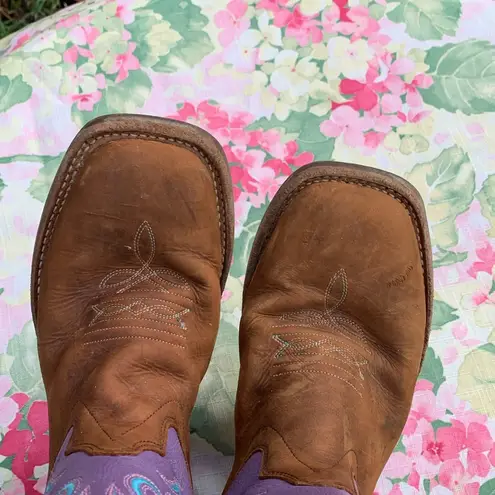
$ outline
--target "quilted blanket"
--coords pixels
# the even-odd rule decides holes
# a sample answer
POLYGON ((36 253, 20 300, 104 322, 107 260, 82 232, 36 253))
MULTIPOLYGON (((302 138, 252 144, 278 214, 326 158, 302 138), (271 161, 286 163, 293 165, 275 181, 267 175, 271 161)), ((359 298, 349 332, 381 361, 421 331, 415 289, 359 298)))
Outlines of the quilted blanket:
POLYGON ((223 299, 221 327, 216 349, 192 416, 193 471, 197 494, 219 494, 231 465, 234 446, 233 413, 239 365, 237 344, 243 280, 250 247, 266 206, 291 171, 314 160, 334 160, 358 163, 391 171, 408 179, 420 190, 426 204, 434 250, 435 294, 432 337, 417 387, 409 420, 375 491, 378 495, 493 495, 495 491, 495 88, 495 1, 483 0, 94 0, 78 4, 0 41, 0 492, 5 495, 42 494, 47 475, 48 441, 47 404, 39 367, 29 301, 30 263, 37 226, 47 193, 63 154, 76 132, 93 117, 110 113, 146 113, 195 123, 214 135, 223 146, 231 165, 235 199, 236 237, 234 260, 223 299))

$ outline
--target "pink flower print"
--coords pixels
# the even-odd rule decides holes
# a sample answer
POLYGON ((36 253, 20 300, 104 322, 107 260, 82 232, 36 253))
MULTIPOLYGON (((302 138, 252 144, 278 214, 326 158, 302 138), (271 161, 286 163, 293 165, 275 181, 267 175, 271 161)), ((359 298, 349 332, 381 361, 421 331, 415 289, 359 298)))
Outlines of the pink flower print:
POLYGON ((328 9, 324 11, 322 18, 322 24, 323 28, 326 32, 333 33, 338 32, 338 27, 340 19, 340 9, 334 2, 328 9))
POLYGON ((227 127, 229 123, 229 118, 228 114, 217 106, 213 105, 206 101, 203 101, 196 107, 192 104, 186 101, 173 118, 195 124, 207 130, 213 131, 220 130, 220 131, 227 127))
POLYGON ((223 29, 220 34, 219 37, 220 44, 224 47, 228 46, 244 32, 250 27, 250 20, 243 18, 247 10, 248 4, 241 0, 232 0, 227 6, 227 10, 222 10, 215 15, 214 20, 217 27, 223 29))
POLYGON ((65 51, 63 57, 65 62, 73 64, 77 62, 79 56, 90 59, 95 57, 89 48, 84 48, 85 45, 92 47, 96 38, 100 35, 100 31, 96 28, 88 26, 75 26, 69 33, 69 38, 74 44, 65 51))
POLYGON ((464 467, 461 461, 457 459, 452 459, 442 464, 439 474, 439 484, 449 489, 457 495, 478 495, 480 486, 479 482, 472 482, 471 477, 464 467))
POLYGON ((451 427, 446 427, 440 428, 437 432, 437 437, 442 444, 442 454, 444 460, 458 459, 461 451, 467 449, 468 472, 473 476, 478 476, 485 477, 488 473, 490 469, 490 463, 486 454, 493 446, 494 442, 487 427, 483 424, 474 422, 469 424, 467 427, 460 421, 453 419, 451 427))
POLYGON ((407 116, 402 112, 397 112, 397 117, 404 123, 408 122, 411 123, 417 123, 426 118, 431 114, 431 111, 426 110, 410 109, 407 116))
POLYGON ((334 4, 338 6, 340 10, 340 17, 341 21, 345 22, 350 20, 347 15, 348 11, 350 10, 348 6, 348 1, 350 0, 333 0, 334 4))
POLYGON ((369 149, 371 151, 376 150, 384 141, 386 137, 386 133, 380 132, 371 131, 365 134, 365 147, 369 149))
POLYGON ((485 272, 491 275, 495 264, 495 251, 490 243, 486 243, 476 249, 476 254, 479 260, 473 263, 473 265, 469 268, 467 272, 471 277, 476 278, 479 272, 485 272))
POLYGON ((80 23, 80 15, 78 14, 74 14, 70 16, 59 21, 56 25, 56 29, 66 28, 69 29, 76 25, 80 23))
POLYGON ((100 34, 100 31, 96 28, 91 26, 85 25, 87 26, 77 26, 69 32, 69 38, 74 44, 82 46, 87 45, 91 47, 96 39, 100 34))
POLYGON ((494 466, 495 468, 495 443, 494 445, 490 451, 488 455, 488 459, 489 459, 493 467, 494 466))
POLYGON ((452 325, 451 329, 453 337, 463 346, 469 348, 474 347, 482 343, 477 339, 467 339, 468 331, 468 327, 461 322, 457 322, 452 325))
POLYGON ((473 141, 478 141, 482 140, 485 136, 485 131, 482 125, 476 122, 467 125, 466 127, 473 141))
POLYGON ((75 44, 65 51, 63 56, 64 62, 71 64, 75 64, 76 63, 79 56, 79 51, 77 46, 75 44))
POLYGON ((381 102, 382 112, 386 114, 395 114, 402 110, 403 105, 402 100, 399 95, 396 95, 389 93, 382 95, 381 102))
POLYGON ((48 458, 49 438, 47 434, 48 424, 47 403, 42 401, 34 401, 31 406, 26 416, 27 421, 30 429, 26 429, 18 430, 18 424, 9 430, 3 438, 0 447, 0 455, 5 456, 14 456, 12 463, 12 471, 24 484, 25 492, 29 494, 35 493, 34 486, 36 482, 33 477, 35 467, 46 463, 48 458))
POLYGON ((442 418, 445 413, 445 408, 439 406, 437 402, 437 398, 431 389, 429 390, 422 389, 417 386, 414 394, 412 407, 403 432, 405 436, 413 434, 416 430, 419 421, 423 419, 430 423, 435 420, 442 418))
POLYGON ((232 179, 234 195, 234 201, 237 201, 240 197, 243 191, 248 193, 252 193, 256 192, 256 187, 253 186, 251 177, 248 170, 242 167, 236 166, 231 166, 230 171, 232 179))
POLYGON ((477 275, 477 279, 480 284, 481 288, 473 293, 471 297, 471 302, 470 306, 474 308, 481 305, 485 303, 491 304, 495 304, 495 292, 491 292, 493 283, 493 276, 486 273, 480 270, 477 275))
POLYGON ((6 427, 10 425, 15 419, 18 412, 19 408, 18 404, 10 397, 6 397, 7 392, 11 389, 12 383, 10 377, 6 375, 0 375, 0 427, 6 427))
POLYGON ((271 155, 276 158, 282 159, 285 155, 285 147, 282 141, 281 136, 279 130, 271 129, 267 131, 252 131, 250 134, 250 140, 248 144, 253 147, 259 146, 266 151, 271 155))
MULTIPOLYGON (((394 95, 387 94, 382 97, 382 109, 383 113, 380 112, 380 107, 377 105, 370 111, 365 114, 373 121, 372 128, 377 132, 386 134, 392 130, 392 128, 400 126, 403 122, 398 116, 393 113, 387 113, 394 109, 399 103, 394 100, 394 95), (385 98, 385 96, 392 97, 390 98, 385 98)), ((402 103, 399 97, 400 105, 402 103)))
POLYGON ((128 77, 130 70, 136 70, 140 68, 140 63, 138 59, 132 54, 136 47, 136 43, 130 42, 127 49, 125 53, 116 55, 112 68, 107 73, 112 74, 117 73, 116 84, 124 80, 128 77))
POLYGON ((353 99, 347 103, 353 108, 358 111, 362 110, 365 111, 370 111, 378 104, 378 96, 370 75, 370 71, 368 71, 365 84, 356 80, 348 79, 343 79, 340 84, 340 92, 344 95, 352 95, 353 99))
POLYGON ((11 53, 15 51, 19 48, 23 46, 31 37, 32 33, 24 32, 21 33, 21 34, 15 37, 14 38, 12 43, 7 51, 7 54, 11 53))
POLYGON ((262 167, 258 168, 253 168, 249 170, 249 175, 255 180, 250 183, 256 188, 257 195, 250 195, 250 199, 253 206, 260 207, 265 202, 266 198, 272 200, 279 188, 281 184, 285 181, 286 177, 276 177, 275 171, 269 167, 262 167))
MULTIPOLYGON (((215 132, 215 136, 222 144, 226 144, 230 142, 237 146, 247 146, 250 142, 251 138, 250 133, 244 129, 253 121, 253 117, 248 112, 237 112, 229 116, 225 111, 217 111, 221 114, 225 116, 226 122, 219 125, 217 132, 215 132)), ((217 120, 220 122, 220 118, 217 120)))
POLYGON ((288 37, 295 38, 301 46, 306 46, 310 43, 320 43, 323 38, 323 34, 320 28, 320 22, 314 18, 318 15, 308 16, 304 16, 297 5, 292 11, 288 10, 281 10, 275 14, 274 21, 273 20, 274 25, 281 28, 285 26, 286 30, 285 34, 288 37))
POLYGON ((77 104, 77 108, 81 111, 93 111, 93 106, 101 100, 102 94, 100 91, 96 91, 92 93, 80 94, 76 94, 71 96, 72 101, 77 104))
POLYGON ((234 147, 228 148, 228 146, 226 150, 227 157, 231 163, 238 163, 242 164, 244 168, 249 169, 254 168, 258 168, 262 167, 265 161, 266 153, 260 150, 247 150, 243 147, 234 147))
POLYGON ((430 87, 433 83, 433 79, 429 76, 422 74, 415 77, 411 83, 405 83, 406 95, 406 103, 411 107, 421 107, 423 104, 423 100, 421 95, 418 90, 418 88, 426 88, 430 87))
POLYGON ((283 7, 287 4, 289 0, 259 0, 256 6, 257 9, 261 10, 261 9, 273 12, 274 13, 278 12, 283 7))
POLYGON ((290 141, 282 146, 282 154, 281 158, 274 158, 266 161, 264 165, 273 169, 276 174, 288 176, 292 173, 292 167, 299 167, 311 163, 314 159, 314 154, 306 151, 299 154, 297 154, 298 150, 298 145, 296 141, 290 141))
POLYGON ((403 478, 409 474, 408 484, 418 489, 421 477, 429 479, 433 479, 438 473, 440 465, 439 455, 441 447, 436 442, 432 426, 426 420, 422 420, 418 423, 418 427, 412 436, 403 437, 403 443, 406 448, 406 453, 394 452, 390 458, 384 471, 385 476, 392 478, 403 478))
POLYGON ((242 190, 249 193, 255 193, 257 189, 253 184, 250 169, 261 168, 265 161, 265 153, 260 150, 247 150, 243 147, 230 147, 226 146, 224 149, 227 158, 230 163, 233 164, 230 168, 233 184, 240 190, 238 191, 234 190, 234 194, 240 195, 240 191, 242 190))
POLYGON ((379 31, 379 23, 369 15, 369 8, 362 6, 350 8, 347 12, 347 17, 350 22, 341 22, 337 28, 339 32, 347 36, 351 35, 351 41, 354 41, 360 38, 364 37, 368 38, 379 31))
POLYGON ((308 164, 314 160, 314 154, 306 151, 296 155, 299 147, 296 141, 290 141, 286 143, 284 150, 284 159, 288 165, 299 167, 308 164))
POLYGON ((364 146, 365 142, 364 132, 372 127, 369 119, 365 117, 361 117, 357 111, 348 106, 341 106, 332 112, 330 119, 323 122, 320 126, 320 130, 325 136, 332 137, 338 137, 342 135, 345 144, 354 147, 360 147, 364 146))
POLYGON ((117 0, 117 7, 115 15, 123 21, 124 25, 134 22, 135 17, 135 13, 132 9, 133 1, 131 0, 117 0))

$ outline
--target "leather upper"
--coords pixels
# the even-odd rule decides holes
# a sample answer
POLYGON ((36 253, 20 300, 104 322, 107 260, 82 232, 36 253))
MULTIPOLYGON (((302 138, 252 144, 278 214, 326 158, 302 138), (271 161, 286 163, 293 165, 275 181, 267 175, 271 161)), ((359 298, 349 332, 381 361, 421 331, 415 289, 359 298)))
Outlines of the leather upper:
POLYGON ((351 493, 371 494, 386 462, 399 438, 408 414, 425 346, 427 319, 427 303, 422 253, 425 249, 418 234, 419 227, 404 202, 383 190, 364 184, 320 180, 297 190, 287 202, 259 258, 256 269, 245 291, 240 334, 241 372, 236 409, 237 447, 233 476, 254 452, 263 451, 262 477, 276 477, 295 484, 332 486, 344 489, 351 493))
POLYGON ((177 430, 187 459, 189 419, 199 385, 208 365, 217 333, 221 290, 220 279, 226 255, 222 219, 219 215, 219 186, 201 156, 189 147, 141 137, 110 137, 82 146, 79 155, 79 173, 74 177, 69 170, 56 203, 57 222, 48 223, 46 247, 42 242, 42 265, 37 283, 39 293, 35 315, 41 366, 48 397, 50 426, 50 455, 52 463, 69 430, 73 429, 67 452, 84 451, 90 454, 135 454, 147 449, 164 454, 169 426, 177 430))

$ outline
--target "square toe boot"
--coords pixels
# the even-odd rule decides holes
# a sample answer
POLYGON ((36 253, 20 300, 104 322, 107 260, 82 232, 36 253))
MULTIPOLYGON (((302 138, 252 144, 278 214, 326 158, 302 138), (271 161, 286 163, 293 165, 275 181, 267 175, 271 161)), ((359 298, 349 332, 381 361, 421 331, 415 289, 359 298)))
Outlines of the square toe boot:
POLYGON ((175 428, 187 460, 189 449, 189 417, 196 398, 198 387, 209 363, 218 328, 221 294, 230 264, 233 233, 233 209, 230 178, 222 148, 210 135, 190 125, 152 117, 125 115, 100 118, 88 124, 73 141, 59 169, 45 206, 35 248, 32 279, 32 309, 38 340, 40 362, 48 399, 51 467, 66 436, 71 432, 66 454, 82 452, 92 455, 132 455, 150 450, 165 455, 168 429, 175 428))
POLYGON ((230 483, 254 453, 262 452, 261 478, 277 478, 295 485, 325 486, 343 489, 352 494, 372 494, 380 474, 399 439, 410 409, 414 389, 428 342, 432 304, 432 281, 431 250, 423 204, 418 192, 407 182, 391 174, 355 165, 318 163, 300 169, 286 181, 268 208, 254 243, 246 277, 240 335, 241 373, 236 406, 236 459, 230 483))

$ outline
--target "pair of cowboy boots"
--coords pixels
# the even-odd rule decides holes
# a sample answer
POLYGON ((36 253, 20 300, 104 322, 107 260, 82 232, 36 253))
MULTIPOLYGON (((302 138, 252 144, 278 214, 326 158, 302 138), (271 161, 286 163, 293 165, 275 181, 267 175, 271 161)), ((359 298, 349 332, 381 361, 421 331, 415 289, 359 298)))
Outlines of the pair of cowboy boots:
MULTIPOLYGON (((193 126, 169 120, 132 115, 103 117, 87 125, 73 141, 56 177, 43 213, 34 254, 32 285, 32 306, 49 409, 51 468, 62 445, 64 455, 81 452, 94 456, 132 456, 148 451, 166 455, 168 430, 175 429, 186 460, 189 456, 189 417, 214 347, 220 315, 220 301, 232 258, 234 211, 229 169, 221 147, 210 135, 193 126)), ((431 259, 427 225, 421 197, 409 183, 388 173, 354 165, 317 163, 299 169, 285 182, 267 210, 254 243, 246 275, 240 336, 241 369, 236 409, 236 456, 229 487, 253 454, 262 453, 260 478, 274 478, 298 485, 335 487, 354 495, 371 493, 405 423, 428 339, 432 305, 431 259)))

